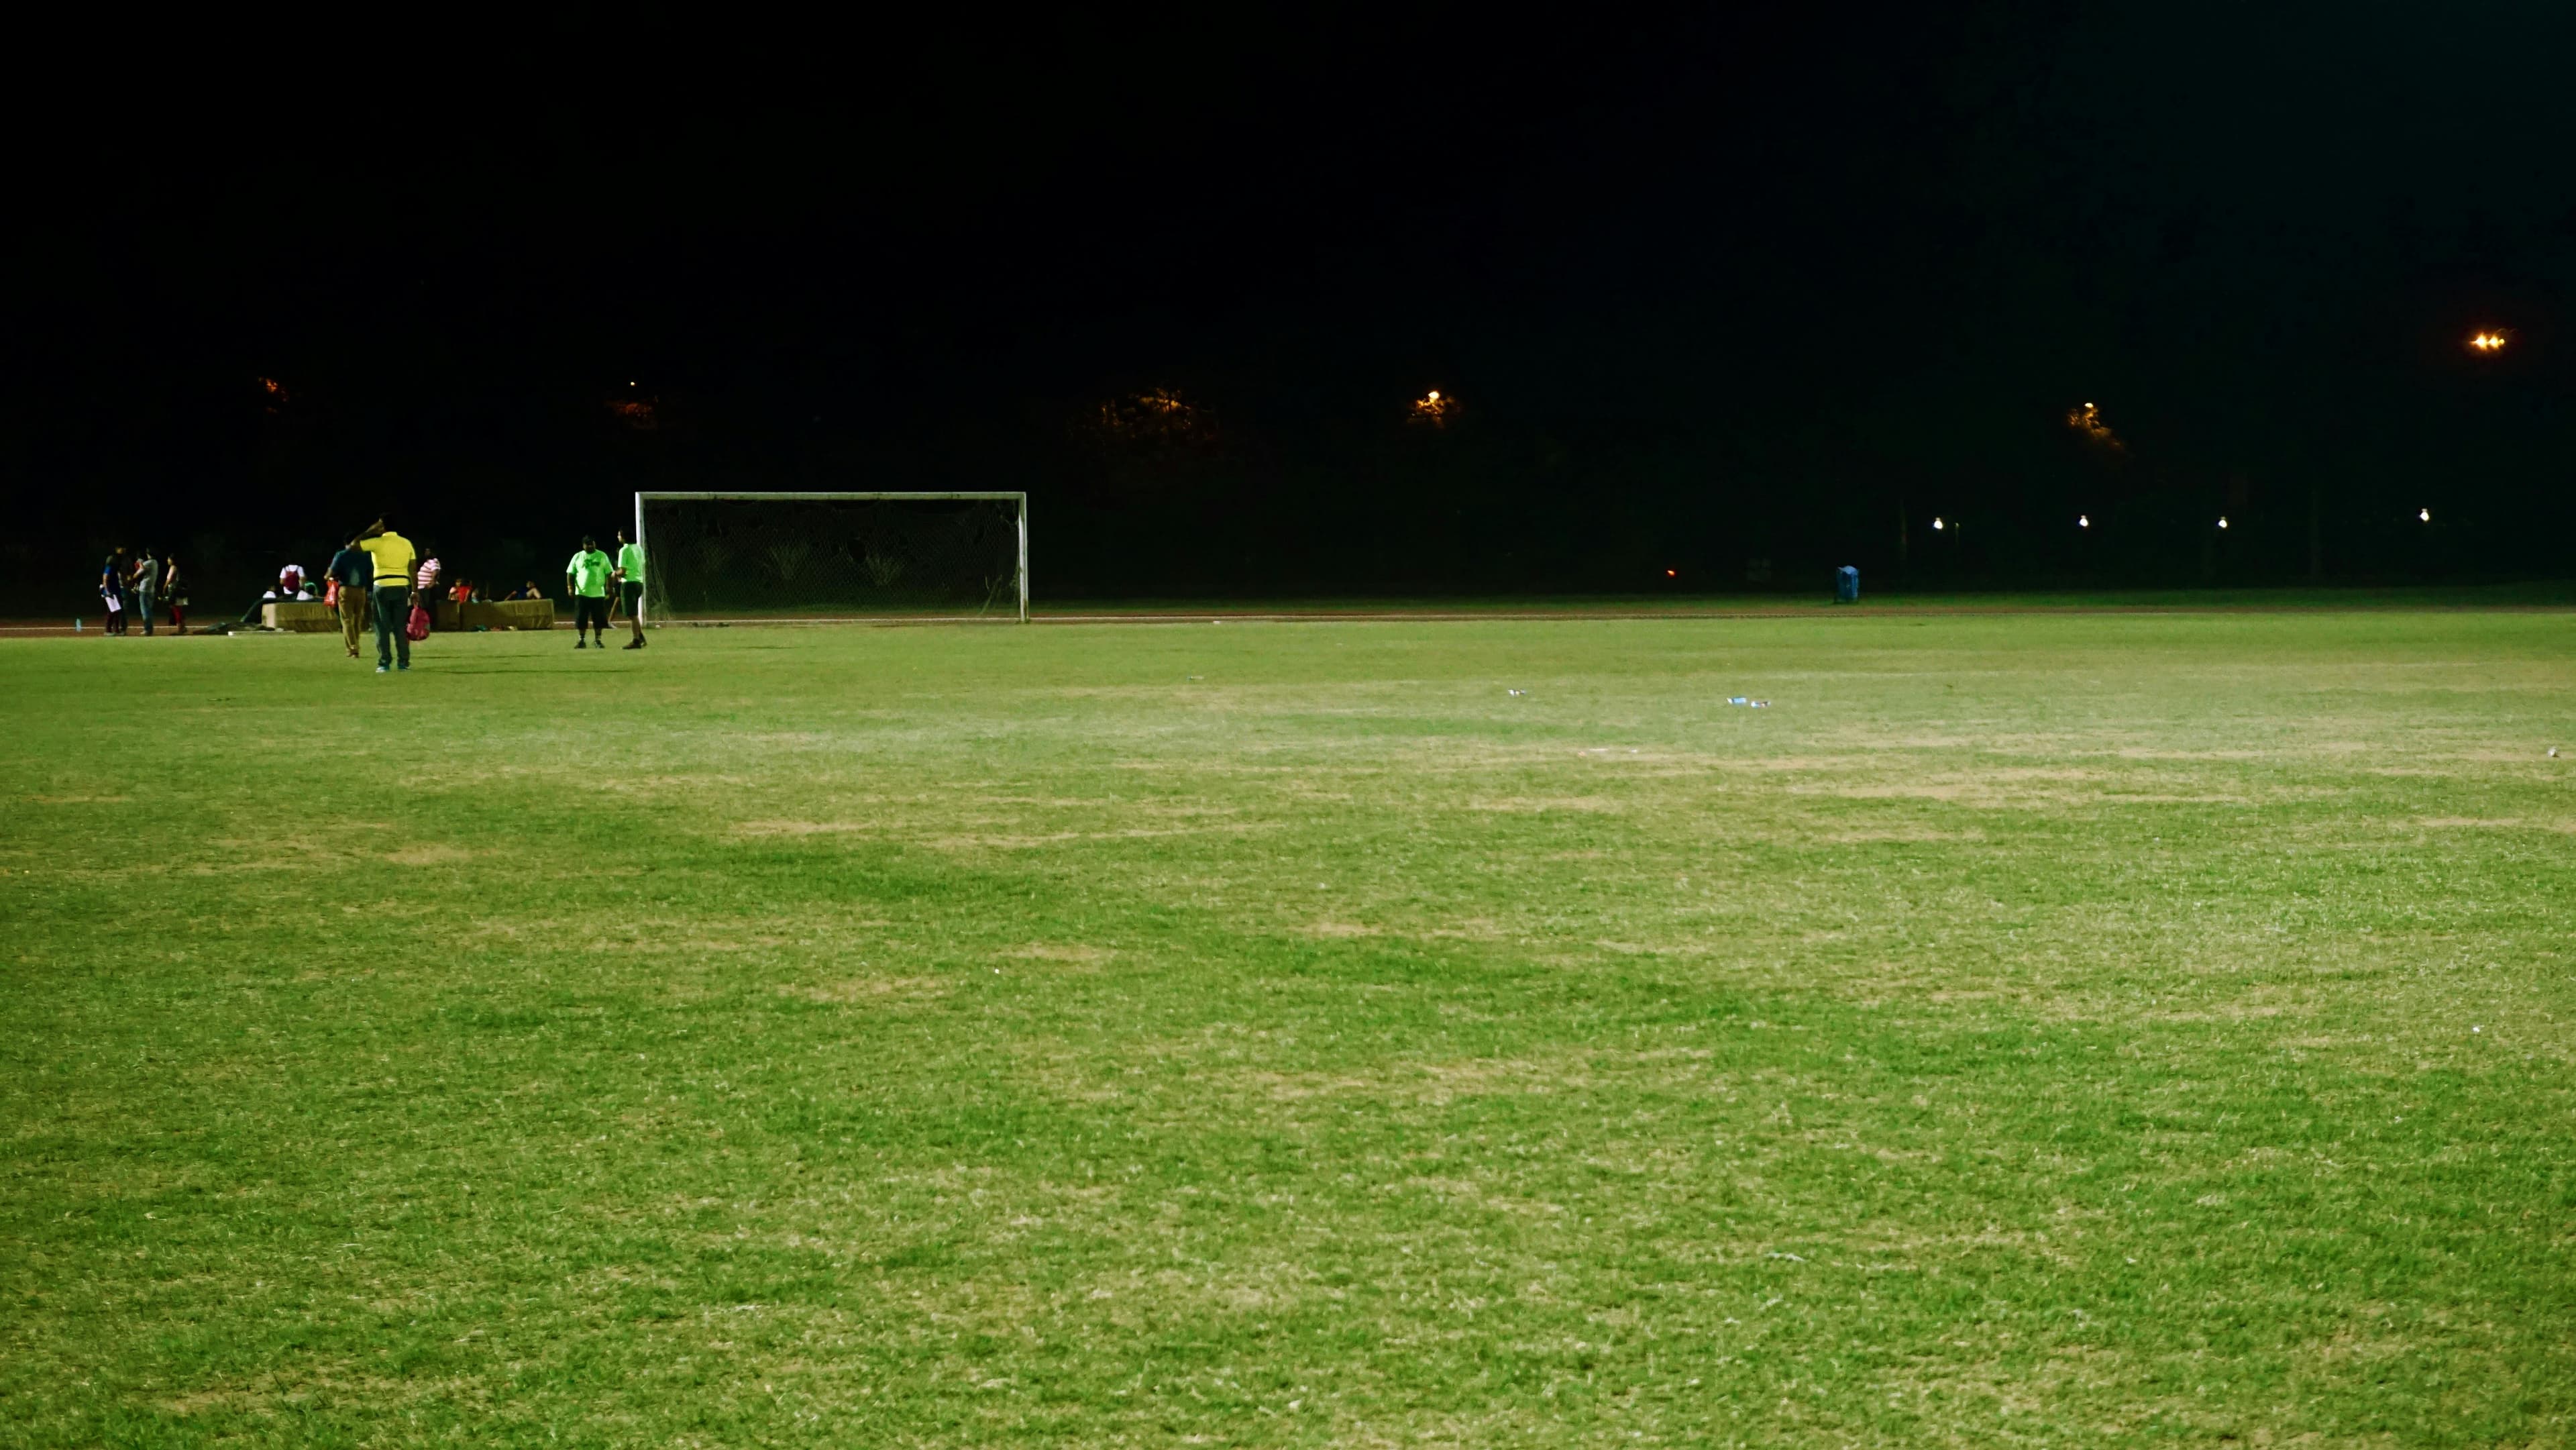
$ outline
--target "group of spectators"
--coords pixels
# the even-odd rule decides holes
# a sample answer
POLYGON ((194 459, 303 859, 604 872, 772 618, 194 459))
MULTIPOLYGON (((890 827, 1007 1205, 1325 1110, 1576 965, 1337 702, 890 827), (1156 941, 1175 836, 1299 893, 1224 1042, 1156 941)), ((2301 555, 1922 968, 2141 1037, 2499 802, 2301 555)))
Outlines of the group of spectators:
MULTIPOLYGON (((483 586, 468 578, 450 578, 434 548, 417 547, 378 518, 342 546, 318 580, 295 563, 282 566, 275 586, 253 601, 241 623, 257 623, 269 603, 321 601, 337 610, 348 658, 361 658, 360 639, 372 622, 377 637, 377 673, 409 669, 410 643, 434 630, 437 602, 462 605, 494 598, 483 586)), ((639 608, 644 586, 644 550, 621 529, 614 535, 618 553, 613 559, 588 535, 566 566, 565 586, 574 604, 578 648, 605 647, 611 618, 622 609, 634 633, 626 649, 646 647, 639 608)), ((186 633, 187 588, 178 563, 147 548, 131 559, 120 545, 104 560, 100 584, 110 634, 125 635, 133 618, 140 618, 147 636, 153 632, 155 603, 166 606, 177 632, 186 633)), ((547 598, 534 580, 500 597, 512 601, 547 598)))
POLYGON ((300 565, 290 563, 282 567, 276 584, 252 602, 240 622, 247 625, 261 623, 263 608, 269 603, 284 602, 309 602, 315 599, 313 582, 300 565))
POLYGON ((168 608, 171 626, 180 634, 186 633, 187 588, 177 559, 163 558, 148 546, 132 557, 119 545, 103 561, 99 590, 104 607, 108 635, 128 635, 133 621, 139 618, 145 635, 153 635, 156 604, 168 608))

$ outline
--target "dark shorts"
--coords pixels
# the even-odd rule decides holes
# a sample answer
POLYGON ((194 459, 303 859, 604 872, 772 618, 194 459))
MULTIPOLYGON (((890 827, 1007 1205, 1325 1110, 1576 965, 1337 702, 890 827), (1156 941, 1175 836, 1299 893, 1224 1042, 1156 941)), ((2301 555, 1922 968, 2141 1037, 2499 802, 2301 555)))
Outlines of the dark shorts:
POLYGON ((644 585, 637 580, 621 583, 621 596, 628 615, 632 617, 643 595, 644 585))
POLYGON ((607 628, 607 601, 605 597, 577 596, 574 601, 577 629, 592 628, 603 631, 607 628))

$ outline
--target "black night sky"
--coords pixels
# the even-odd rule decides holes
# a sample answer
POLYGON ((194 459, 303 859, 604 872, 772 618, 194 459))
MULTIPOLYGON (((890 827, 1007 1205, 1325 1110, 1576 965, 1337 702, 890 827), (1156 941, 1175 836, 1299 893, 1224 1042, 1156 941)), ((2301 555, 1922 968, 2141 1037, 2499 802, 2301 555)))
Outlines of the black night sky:
POLYGON ((422 37, 205 34, 109 64, 22 108, 6 286, 5 608, 51 613, 83 598, 106 545, 149 542, 244 582, 386 513, 473 570, 512 572, 624 517, 635 488, 1027 488, 1041 597, 1746 589, 1749 560, 1771 560, 1770 587, 1817 591, 1835 563, 1915 587, 2525 577, 2568 573, 2571 361, 2560 340, 2576 270, 2576 23, 2562 6, 1932 5, 1558 12, 1527 21, 1449 8, 1297 18, 1144 11, 771 35, 627 20, 422 37), (1155 393, 1187 406, 1187 429, 1107 429, 1103 412, 1155 393), (1457 403, 1445 427, 1408 413, 1434 387, 1457 403), (2068 424, 2091 401, 2117 447, 2068 424), (2493 356, 2463 345, 2481 327, 2509 338, 2493 356))

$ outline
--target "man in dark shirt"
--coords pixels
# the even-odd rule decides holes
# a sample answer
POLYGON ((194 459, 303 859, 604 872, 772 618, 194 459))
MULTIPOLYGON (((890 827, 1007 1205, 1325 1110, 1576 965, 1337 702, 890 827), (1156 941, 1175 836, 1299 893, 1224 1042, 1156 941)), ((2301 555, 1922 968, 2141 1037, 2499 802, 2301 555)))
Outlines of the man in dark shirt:
POLYGON ((374 564, 370 555, 356 548, 353 539, 334 554, 326 570, 327 576, 338 584, 337 606, 343 630, 344 644, 348 658, 360 658, 360 640, 365 630, 370 612, 374 564))
POLYGON ((129 566, 124 547, 115 547, 102 565, 100 593, 107 610, 106 630, 111 634, 122 634, 127 632, 123 615, 126 580, 129 566))

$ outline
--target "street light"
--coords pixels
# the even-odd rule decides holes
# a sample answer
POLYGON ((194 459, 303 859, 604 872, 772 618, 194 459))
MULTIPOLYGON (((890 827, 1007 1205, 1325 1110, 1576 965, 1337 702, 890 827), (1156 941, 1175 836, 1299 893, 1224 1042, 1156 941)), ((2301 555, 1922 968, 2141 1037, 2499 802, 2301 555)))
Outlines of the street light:
POLYGON ((2492 354, 2504 348, 2507 344, 2507 335, 2500 331, 2481 330, 2470 337, 2467 344, 2469 348, 2482 354, 2492 354))
POLYGON ((2419 521, 2429 523, 2430 519, 2430 514, 2429 507, 2419 509, 2419 521))
POLYGON ((2224 516, 2220 516, 2216 522, 2216 527, 2221 530, 2226 530, 2229 526, 2229 520, 2224 516))
POLYGON ((2077 521, 2079 528, 2089 529, 2089 517, 2080 513, 2077 521))

